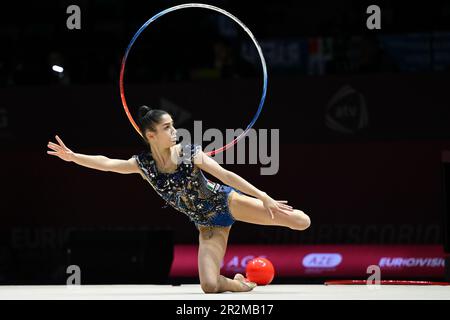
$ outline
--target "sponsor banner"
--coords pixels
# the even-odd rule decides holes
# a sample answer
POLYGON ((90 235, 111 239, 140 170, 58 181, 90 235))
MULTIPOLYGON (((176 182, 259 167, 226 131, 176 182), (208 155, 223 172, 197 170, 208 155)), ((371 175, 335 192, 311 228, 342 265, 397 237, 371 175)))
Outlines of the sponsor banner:
MULTIPOLYGON (((380 266, 382 279, 395 278, 442 278, 444 274, 444 266, 445 256, 442 246, 438 245, 293 245, 229 245, 221 267, 221 273, 230 277, 238 272, 245 273, 245 267, 250 260, 256 257, 265 257, 273 262, 277 277, 339 277, 366 278, 370 275, 367 271, 369 266, 380 266)), ((197 259, 198 245, 176 245, 174 259, 170 273, 170 277, 198 277, 197 259)))

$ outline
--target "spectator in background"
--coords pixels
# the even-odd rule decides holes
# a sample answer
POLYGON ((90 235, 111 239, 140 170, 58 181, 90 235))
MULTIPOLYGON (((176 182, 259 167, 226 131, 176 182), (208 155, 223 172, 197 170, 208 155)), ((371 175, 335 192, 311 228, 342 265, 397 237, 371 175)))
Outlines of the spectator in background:
POLYGON ((211 45, 211 56, 208 62, 197 68, 191 69, 191 79, 223 79, 247 77, 257 74, 254 67, 249 63, 245 61, 240 57, 238 52, 233 47, 228 40, 221 38, 221 39, 213 41, 211 45))
POLYGON ((356 65, 355 65, 357 73, 365 73, 388 72, 393 72, 398 71, 398 69, 390 58, 386 54, 384 50, 382 49, 376 36, 374 35, 367 35, 358 39, 357 44, 358 46, 356 56, 356 65))
POLYGON ((213 68, 217 70, 220 77, 223 78, 237 77, 235 63, 235 58, 231 48, 225 41, 218 41, 213 44, 214 58, 213 64, 213 68))
POLYGON ((222 39, 215 42, 213 46, 214 54, 214 59, 213 64, 214 68, 218 71, 220 78, 237 78, 249 76, 255 74, 253 66, 245 61, 241 58, 236 50, 234 50, 230 43, 226 40, 222 39))

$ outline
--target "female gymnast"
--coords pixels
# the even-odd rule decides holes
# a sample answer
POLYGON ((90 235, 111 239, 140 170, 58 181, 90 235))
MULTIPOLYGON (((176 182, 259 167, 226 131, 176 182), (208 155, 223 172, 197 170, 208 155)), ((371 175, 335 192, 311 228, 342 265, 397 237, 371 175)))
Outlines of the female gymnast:
POLYGON ((94 156, 75 153, 65 146, 62 140, 56 135, 57 143, 49 142, 48 147, 54 151, 47 150, 48 154, 57 156, 63 160, 94 169, 125 174, 139 173, 168 204, 189 217, 199 231, 198 271, 202 290, 206 293, 251 291, 257 284, 248 281, 242 274, 237 273, 233 279, 220 275, 220 266, 225 254, 229 234, 232 224, 237 221, 263 225, 274 225, 288 227, 295 230, 306 230, 310 224, 310 218, 303 212, 289 206, 285 200, 275 200, 266 193, 258 189, 238 175, 225 169, 202 151, 200 145, 192 144, 182 145, 176 143, 176 130, 173 126, 172 116, 165 111, 141 106, 139 110, 139 127, 149 150, 133 156, 128 160, 112 159, 100 155, 94 156), (215 183, 206 178, 202 171, 208 172, 224 184, 215 183))

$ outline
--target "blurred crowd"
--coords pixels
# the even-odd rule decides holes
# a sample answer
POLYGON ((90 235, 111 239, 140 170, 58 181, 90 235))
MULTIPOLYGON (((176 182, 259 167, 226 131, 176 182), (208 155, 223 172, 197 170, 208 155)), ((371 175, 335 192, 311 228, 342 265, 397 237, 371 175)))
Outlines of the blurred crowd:
MULTIPOLYGON (((257 6, 253 3, 229 0, 217 0, 209 3, 228 9, 246 23, 260 42, 273 75, 293 75, 359 74, 379 72, 448 71, 450 58, 450 1, 439 1, 426 7, 422 5, 403 6, 392 1, 380 1, 382 16, 382 30, 368 31, 365 25, 368 16, 365 10, 369 2, 363 1, 332 2, 328 1, 269 1, 257 6), (412 65, 405 51, 409 50, 416 60, 412 65), (437 44, 434 36, 436 32, 444 35, 437 44), (392 41, 391 36, 401 36, 392 41), (417 52, 422 49, 420 58, 417 52)), ((3 11, 0 20, 0 40, 3 48, 0 52, 0 87, 20 85, 110 83, 118 80, 121 59, 128 41, 140 25, 154 13, 179 2, 168 0, 131 3, 117 0, 92 0, 75 2, 81 7, 82 30, 68 31, 66 27, 67 14, 65 10, 72 2, 67 1, 51 2, 41 2, 24 10, 18 3, 3 11), (54 65, 63 68, 55 70, 54 65)), ((248 54, 249 40, 242 31, 221 15, 215 14, 202 21, 185 21, 181 15, 175 18, 183 28, 191 29, 191 35, 202 29, 201 37, 184 36, 183 47, 166 40, 160 52, 155 52, 149 45, 136 53, 133 66, 127 71, 130 81, 138 82, 165 81, 180 81, 198 79, 217 79, 254 76, 259 68, 255 61, 255 52, 248 54)))

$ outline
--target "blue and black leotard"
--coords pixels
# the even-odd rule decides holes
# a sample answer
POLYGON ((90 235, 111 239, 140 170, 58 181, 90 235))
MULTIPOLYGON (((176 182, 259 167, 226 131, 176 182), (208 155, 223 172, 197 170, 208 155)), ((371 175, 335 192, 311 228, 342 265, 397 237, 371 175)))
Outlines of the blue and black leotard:
POLYGON ((206 178, 201 169, 194 165, 193 159, 201 149, 201 146, 196 144, 188 144, 181 147, 181 161, 176 170, 172 173, 167 173, 159 172, 155 162, 150 151, 146 151, 132 157, 136 160, 146 179, 160 196, 165 200, 167 204, 188 216, 190 220, 198 226, 210 226, 208 227, 220 226, 224 227, 231 226, 235 221, 229 209, 229 196, 232 191, 241 192, 229 186, 213 182, 206 178))

